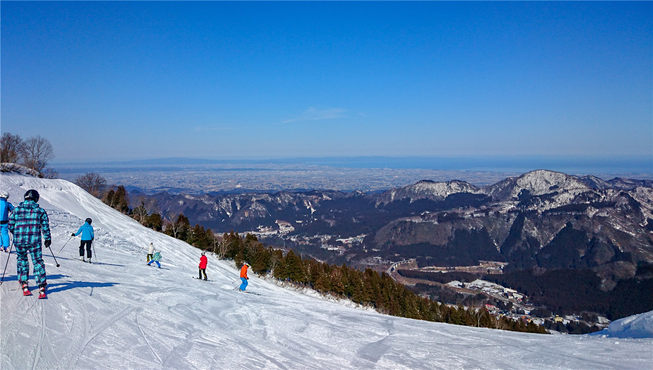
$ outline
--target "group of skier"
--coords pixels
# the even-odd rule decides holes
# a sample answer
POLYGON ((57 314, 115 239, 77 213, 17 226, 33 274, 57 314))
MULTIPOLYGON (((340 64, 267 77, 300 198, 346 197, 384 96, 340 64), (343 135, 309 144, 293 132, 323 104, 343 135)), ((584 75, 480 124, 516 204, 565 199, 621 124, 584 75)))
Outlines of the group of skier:
MULTIPOLYGON (((31 256, 36 284, 39 288, 39 299, 46 298, 46 288, 47 284, 45 266, 42 255, 42 243, 49 249, 52 241, 47 212, 38 205, 39 193, 33 189, 29 189, 24 195, 24 200, 15 208, 8 200, 9 196, 7 192, 0 190, 0 246, 2 251, 10 253, 10 244, 9 232, 13 237, 13 244, 16 248, 17 264, 17 279, 25 296, 32 295, 28 285, 29 271, 29 263, 28 256, 31 256)), ((92 245, 95 236, 91 218, 87 218, 83 224, 76 233, 71 233, 71 238, 81 234, 81 242, 79 248, 80 260, 91 263, 92 257, 92 245), (86 259, 83 257, 86 250, 86 259)), ((160 252, 150 243, 147 256, 147 264, 149 265, 154 262, 161 268, 160 262, 161 256, 160 252)), ((199 265, 199 279, 208 280, 206 270, 208 261, 204 251, 202 252, 199 265)), ((244 292, 248 284, 247 270, 250 266, 245 262, 240 271, 241 284, 239 290, 244 292)))
POLYGON ((160 259, 161 261, 161 256, 160 251, 156 250, 153 245, 153 243, 150 243, 148 251, 147 260, 147 264, 148 266, 152 264, 154 262, 157 264, 158 268, 161 268, 160 259))

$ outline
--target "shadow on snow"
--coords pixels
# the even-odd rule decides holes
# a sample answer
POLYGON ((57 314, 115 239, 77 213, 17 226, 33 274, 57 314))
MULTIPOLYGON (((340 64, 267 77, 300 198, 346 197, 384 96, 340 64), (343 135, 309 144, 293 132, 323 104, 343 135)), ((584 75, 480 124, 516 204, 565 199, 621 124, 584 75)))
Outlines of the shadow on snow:
POLYGON ((48 293, 50 294, 76 288, 90 288, 109 287, 113 286, 118 285, 118 283, 106 282, 97 282, 75 281, 69 281, 62 283, 48 284, 48 293))
MULTIPOLYGON (((57 274, 46 274, 46 281, 59 279, 60 278, 68 277, 67 275, 57 274)), ((15 275, 7 275, 2 282, 3 284, 9 281, 17 281, 17 275, 13 274, 15 275)), ((28 284, 29 282, 29 277, 31 276, 28 276, 28 284)))

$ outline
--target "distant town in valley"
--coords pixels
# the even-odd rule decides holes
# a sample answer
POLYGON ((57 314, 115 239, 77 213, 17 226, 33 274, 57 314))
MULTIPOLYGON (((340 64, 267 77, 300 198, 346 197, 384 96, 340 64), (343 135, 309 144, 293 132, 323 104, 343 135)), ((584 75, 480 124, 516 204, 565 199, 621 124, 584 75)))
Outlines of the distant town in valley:
POLYGON ((645 158, 625 160, 603 160, 547 159, 533 160, 517 158, 509 159, 482 158, 470 159, 417 157, 413 158, 387 157, 335 158, 219 161, 209 160, 169 159, 123 162, 83 163, 52 163, 61 178, 73 181, 79 176, 89 172, 96 172, 103 176, 109 184, 124 184, 143 193, 168 192, 178 194, 200 194, 216 192, 234 192, 257 191, 269 192, 290 190, 380 191, 411 184, 421 180, 443 181, 460 180, 479 186, 491 185, 509 176, 516 176, 533 169, 552 169, 574 175, 593 175, 607 180, 616 177, 644 179, 653 179, 653 160, 645 158))

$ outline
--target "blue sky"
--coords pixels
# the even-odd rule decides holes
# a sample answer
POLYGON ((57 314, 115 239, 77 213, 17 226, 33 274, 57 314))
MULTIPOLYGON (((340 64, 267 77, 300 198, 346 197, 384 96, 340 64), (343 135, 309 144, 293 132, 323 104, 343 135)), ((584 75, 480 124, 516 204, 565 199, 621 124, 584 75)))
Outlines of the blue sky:
POLYGON ((111 160, 166 157, 225 158, 259 158, 341 156, 626 156, 653 157, 653 2, 624 3, 472 2, 438 3, 376 3, 298 2, 270 3, 178 2, 62 3, 2 2, 2 130, 26 137, 38 134, 51 140, 58 160, 111 160))

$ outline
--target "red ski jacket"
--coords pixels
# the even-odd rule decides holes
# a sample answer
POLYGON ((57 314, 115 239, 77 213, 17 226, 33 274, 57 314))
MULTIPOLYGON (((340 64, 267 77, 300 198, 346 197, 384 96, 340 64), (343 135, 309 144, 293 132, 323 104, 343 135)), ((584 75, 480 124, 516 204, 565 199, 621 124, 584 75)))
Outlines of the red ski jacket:
POLYGON ((202 257, 201 255, 199 266, 200 269, 206 269, 207 263, 207 258, 204 254, 202 257))

